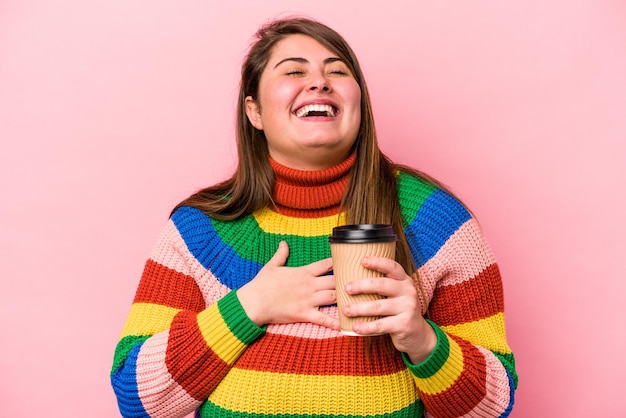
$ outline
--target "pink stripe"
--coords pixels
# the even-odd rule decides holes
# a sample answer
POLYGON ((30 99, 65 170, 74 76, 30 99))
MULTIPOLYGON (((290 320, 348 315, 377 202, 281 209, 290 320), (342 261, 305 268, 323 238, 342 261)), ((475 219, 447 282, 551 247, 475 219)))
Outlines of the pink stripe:
POLYGON ((217 279, 210 271, 205 269, 205 273, 201 276, 195 279, 201 291, 206 302, 207 306, 209 306, 215 303, 226 295, 231 289, 221 283, 217 279))
MULTIPOLYGON (((309 323, 295 323, 293 324, 281 324, 269 325, 266 332, 271 334, 314 339, 325 339, 338 337, 343 335, 341 332, 309 323)), ((337 317, 338 315, 336 306, 319 308, 321 312, 337 317)))
POLYGON ((189 251, 184 241, 172 220, 169 220, 165 226, 155 246, 153 247, 150 258, 154 261, 168 268, 193 277, 197 277, 203 274, 206 270, 193 256, 189 251))
POLYGON ((428 304, 432 298, 435 287, 458 284, 471 279, 476 276, 489 266, 495 263, 495 259, 486 241, 478 224, 474 219, 470 219, 461 226, 448 240, 431 259, 424 264, 418 271, 428 304), (463 259, 463 255, 467 255, 467 259, 463 259))
POLYGON ((169 220, 151 254, 150 258, 154 261, 166 267, 194 278, 203 295, 207 306, 211 305, 228 293, 231 290, 225 286, 216 279, 214 275, 201 264, 189 251, 183 239, 172 220, 169 220))
POLYGON ((488 350, 477 345, 478 350, 482 353, 485 359, 487 372, 486 381, 486 395, 483 399, 472 411, 464 416, 468 418, 472 417, 499 416, 505 411, 509 404, 510 398, 510 393, 509 380, 505 369, 500 361, 488 350))
POLYGON ((152 417, 184 416, 194 411, 202 403, 192 397, 179 385, 174 381, 165 364, 165 356, 169 334, 169 330, 155 335, 144 343, 138 355, 136 377, 139 396, 146 411, 152 417))

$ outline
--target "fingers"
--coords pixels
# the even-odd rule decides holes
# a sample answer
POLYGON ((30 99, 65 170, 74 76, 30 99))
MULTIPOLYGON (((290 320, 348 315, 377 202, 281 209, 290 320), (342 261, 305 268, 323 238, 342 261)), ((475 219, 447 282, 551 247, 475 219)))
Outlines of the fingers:
POLYGON ((284 241, 280 241, 277 251, 275 253, 265 266, 283 266, 286 262, 289 255, 289 249, 288 244, 284 241))
POLYGON ((383 299, 366 301, 353 303, 348 306, 344 307, 344 312, 349 316, 390 316, 397 315, 403 312, 422 312, 417 290, 411 279, 405 275, 406 280, 396 280, 386 277, 364 278, 350 283, 346 285, 345 290, 349 295, 368 294, 377 294, 385 297, 383 299))
POLYGON ((340 330, 340 326, 338 317, 334 317, 322 312, 318 310, 314 310, 309 318, 308 317, 309 322, 325 327, 336 330, 340 330))
POLYGON ((326 274, 332 270, 332 258, 327 258, 312 263, 302 267, 309 273, 314 276, 320 276, 326 274))
POLYGON ((345 288, 346 293, 351 295, 366 294, 376 294, 390 298, 391 297, 399 296, 412 291, 410 290, 415 288, 411 282, 403 282, 386 277, 376 277, 372 278, 365 278, 357 280, 347 284, 345 288))
POLYGON ((379 320, 368 322, 358 322, 352 326, 353 331, 361 335, 368 335, 372 334, 376 335, 389 333, 384 331, 384 329, 381 318, 379 320))
POLYGON ((418 304, 416 298, 410 297, 403 297, 401 298, 388 298, 376 300, 352 303, 343 307, 343 313, 348 316, 352 317, 369 316, 380 316, 387 317, 401 314, 407 312, 417 312, 418 304))
POLYGON ((317 291, 328 290, 335 290, 335 281, 334 276, 330 275, 315 277, 312 283, 313 289, 317 291))
POLYGON ((376 271, 383 274, 383 277, 370 277, 357 280, 347 284, 345 289, 348 294, 356 295, 357 294, 377 294, 388 297, 394 297, 404 295, 408 292, 411 293, 414 289, 414 285, 412 280, 406 273, 401 265, 393 260, 381 257, 366 257, 361 260, 363 266, 368 269, 376 271))
POLYGON ((343 313, 347 316, 351 317, 370 316, 390 316, 399 313, 399 309, 387 299, 381 299, 372 301, 353 303, 343 307, 343 313))
MULTIPOLYGON (((324 275, 332 270, 332 258, 326 258, 302 267, 309 275, 318 276, 324 275)), ((287 242, 283 241, 280 241, 277 251, 267 263, 266 266, 273 266, 275 267, 284 266, 289 255, 289 248, 287 242)))
POLYGON ((388 277, 400 280, 404 279, 406 277, 406 273, 401 265, 394 260, 382 257, 365 257, 361 260, 361 264, 368 269, 377 271, 383 274, 388 277))
POLYGON ((329 305, 336 303, 336 293, 334 289, 328 289, 326 290, 322 290, 315 292, 311 299, 311 304, 316 307, 322 306, 329 305))
POLYGON ((379 301, 363 303, 357 303, 344 307, 343 313, 350 317, 373 316, 381 316, 377 320, 369 322, 358 322, 353 326, 353 330, 360 334, 373 334, 382 333, 387 334, 402 333, 410 329, 413 325, 415 318, 421 318, 421 314, 414 309, 418 306, 407 301, 400 303, 387 299, 379 301))

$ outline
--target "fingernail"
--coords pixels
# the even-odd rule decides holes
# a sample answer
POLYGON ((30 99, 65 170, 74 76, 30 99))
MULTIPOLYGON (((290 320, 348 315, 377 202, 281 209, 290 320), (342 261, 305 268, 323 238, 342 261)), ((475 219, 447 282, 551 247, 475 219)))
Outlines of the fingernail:
POLYGON ((350 284, 346 284, 345 289, 347 293, 350 293, 352 290, 352 285, 350 284))

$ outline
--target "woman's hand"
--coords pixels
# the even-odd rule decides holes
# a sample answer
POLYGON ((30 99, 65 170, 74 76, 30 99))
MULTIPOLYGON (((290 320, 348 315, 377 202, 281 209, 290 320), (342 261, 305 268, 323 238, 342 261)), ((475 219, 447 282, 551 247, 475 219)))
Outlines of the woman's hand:
POLYGON ((307 322, 334 329, 339 329, 339 319, 318 311, 320 306, 336 303, 334 276, 326 275, 332 268, 332 262, 330 258, 318 261, 302 267, 284 267, 289 253, 287 242, 281 241, 278 250, 265 266, 260 270, 256 277, 237 291, 238 298, 248 316, 258 325, 286 323, 307 322))
POLYGON ((343 312, 348 316, 383 316, 374 322, 358 322, 352 328, 356 333, 364 335, 373 334, 390 334, 393 343, 397 350, 406 353, 414 364, 421 363, 431 354, 437 344, 437 338, 433 329, 424 319, 422 315, 418 292, 411 277, 407 275, 402 266, 394 260, 380 257, 365 257, 361 262, 364 267, 382 273, 385 277, 359 279, 346 285, 346 293, 351 294, 379 294, 387 298, 380 300, 354 303, 344 307, 343 312))

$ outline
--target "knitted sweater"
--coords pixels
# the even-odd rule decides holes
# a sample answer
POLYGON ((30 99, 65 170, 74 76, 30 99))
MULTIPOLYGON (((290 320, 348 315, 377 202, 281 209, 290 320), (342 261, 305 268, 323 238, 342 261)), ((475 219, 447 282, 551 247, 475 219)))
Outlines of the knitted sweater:
MULTIPOLYGON (((517 382, 514 359, 505 337, 502 285, 499 270, 475 220, 456 199, 432 185, 402 172, 398 176, 399 196, 408 239, 426 295, 429 321, 439 339, 433 353, 422 364, 411 364, 407 356, 395 350, 389 336, 367 337, 344 336, 338 331, 307 323, 283 324, 258 327, 247 316, 234 291, 252 279, 277 250, 280 239, 288 242, 290 250, 287 266, 300 266, 331 256, 327 238, 334 226, 345 223, 343 215, 338 213, 339 204, 354 155, 340 165, 318 172, 305 172, 287 168, 271 161, 276 174, 275 207, 265 208, 237 221, 218 221, 191 207, 182 207, 173 213, 148 259, 115 354, 111 380, 123 417, 182 417, 197 409, 197 416, 228 418, 300 418, 316 416, 326 418, 358 418, 372 415, 388 418, 413 418, 423 416, 508 416, 517 382)), ((338 315, 335 305, 319 308, 332 315, 338 315)))

